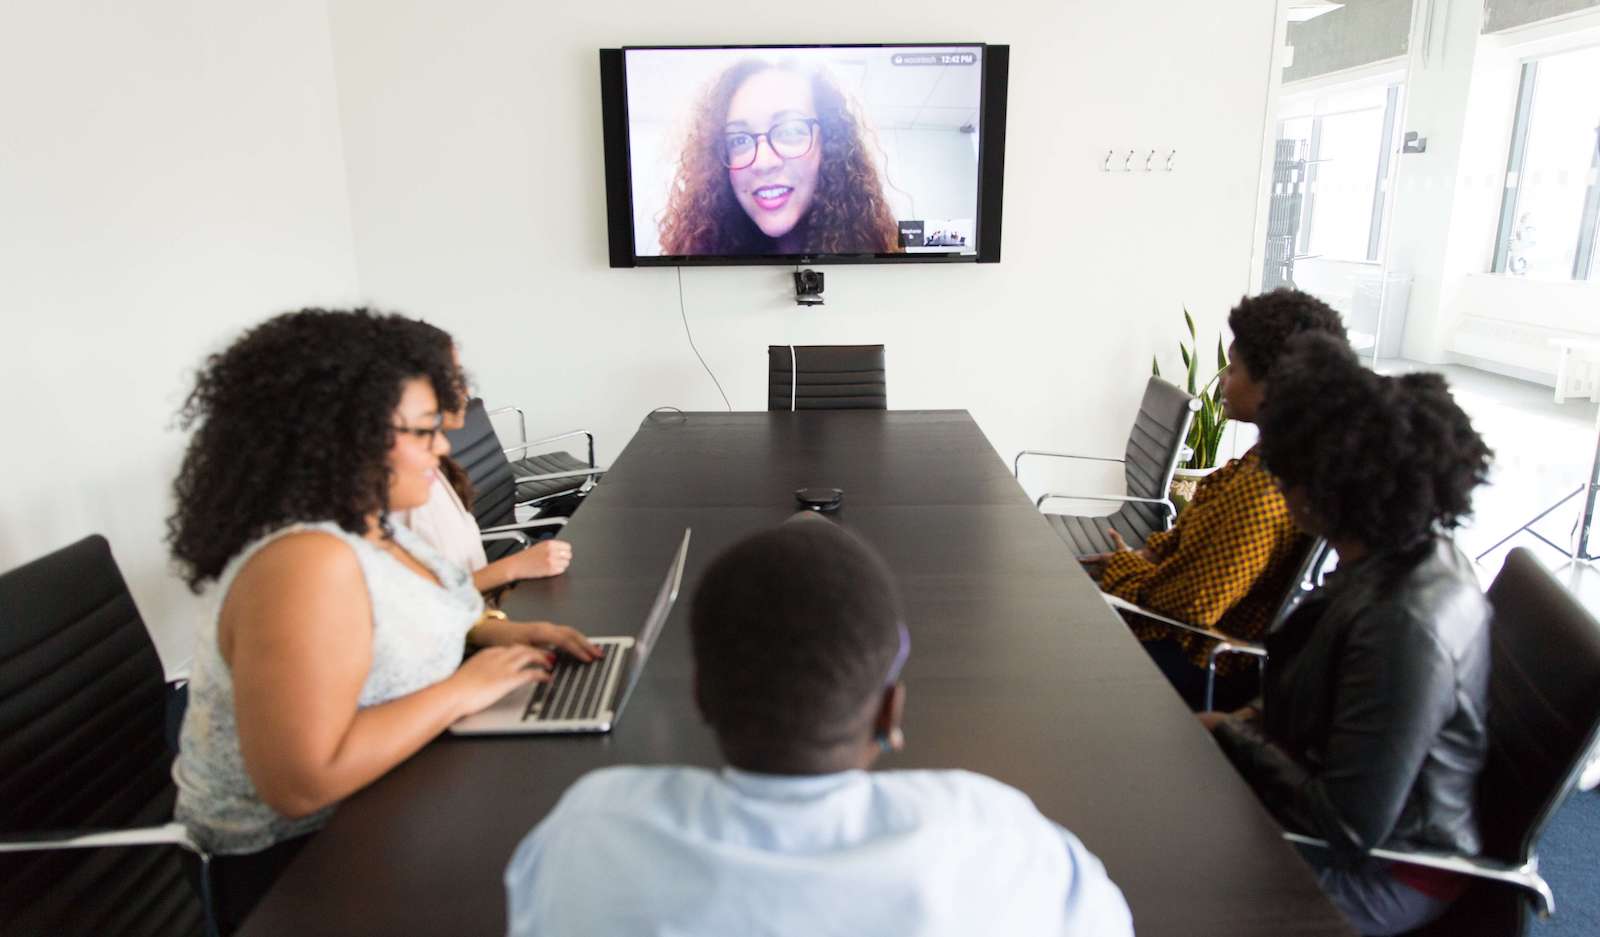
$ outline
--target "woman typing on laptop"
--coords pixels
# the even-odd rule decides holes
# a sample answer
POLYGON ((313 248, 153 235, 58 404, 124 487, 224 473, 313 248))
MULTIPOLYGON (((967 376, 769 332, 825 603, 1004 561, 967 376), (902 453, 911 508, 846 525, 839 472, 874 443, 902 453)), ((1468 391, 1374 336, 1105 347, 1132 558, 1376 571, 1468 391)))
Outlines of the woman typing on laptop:
POLYGON ((407 320, 392 316, 308 310, 276 317, 248 332, 205 364, 184 409, 185 424, 195 429, 174 487, 176 510, 168 522, 173 557, 192 590, 205 595, 209 611, 197 632, 189 704, 173 774, 179 790, 175 814, 218 858, 212 874, 218 914, 225 929, 235 927, 312 830, 324 824, 333 806, 412 755, 459 717, 481 710, 521 684, 547 677, 548 653, 525 645, 491 647, 462 663, 463 639, 484 617, 483 601, 466 572, 447 563, 408 530, 387 523, 388 512, 422 504, 447 443, 440 431, 441 410, 457 406, 454 370, 407 320))

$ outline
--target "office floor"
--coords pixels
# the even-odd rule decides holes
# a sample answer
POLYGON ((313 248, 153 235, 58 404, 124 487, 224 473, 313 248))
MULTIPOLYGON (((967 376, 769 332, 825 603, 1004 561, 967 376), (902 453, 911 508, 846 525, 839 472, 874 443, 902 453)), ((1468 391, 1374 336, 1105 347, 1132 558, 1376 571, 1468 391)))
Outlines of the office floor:
MULTIPOLYGON (((1472 556, 1484 551, 1581 484, 1591 467, 1596 445, 1596 405, 1582 400, 1555 405, 1550 388, 1459 366, 1429 367, 1402 360, 1381 360, 1379 371, 1437 370, 1445 374, 1458 401, 1497 455, 1489 483, 1478 491, 1472 523, 1458 534, 1459 543, 1472 556)), ((1549 825, 1539 847, 1541 866, 1556 895, 1557 913, 1548 921, 1531 924, 1530 937, 1592 937, 1600 932, 1600 791, 1573 794, 1549 825)), ((1526 531, 1482 558, 1479 575, 1486 586, 1498 571, 1507 552, 1518 545, 1527 547, 1600 618, 1600 564, 1573 563, 1526 531)), ((1542 535, 1559 544, 1571 543, 1573 527, 1582 510, 1582 498, 1574 498, 1535 526, 1542 535)), ((1600 552, 1600 530, 1591 534, 1591 544, 1600 552)))

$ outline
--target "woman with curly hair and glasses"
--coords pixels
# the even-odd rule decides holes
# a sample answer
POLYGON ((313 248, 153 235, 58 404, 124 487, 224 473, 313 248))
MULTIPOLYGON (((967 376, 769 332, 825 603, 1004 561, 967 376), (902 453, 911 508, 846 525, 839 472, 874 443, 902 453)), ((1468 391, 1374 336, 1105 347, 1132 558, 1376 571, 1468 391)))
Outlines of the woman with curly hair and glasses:
POLYGON ((1371 859, 1364 852, 1372 848, 1473 854, 1480 846, 1474 806, 1477 781, 1487 756, 1486 722, 1490 608, 1470 564, 1449 533, 1469 511, 1472 491, 1486 479, 1491 454, 1437 373, 1382 377, 1361 368, 1341 345, 1326 336, 1304 335, 1293 340, 1258 420, 1264 463, 1279 480, 1295 524, 1306 533, 1326 537, 1338 552, 1341 567, 1267 638, 1268 662, 1262 706, 1199 716, 1268 807, 1287 827, 1325 839, 1330 849, 1305 849, 1324 889, 1360 933, 1374 935, 1409 931, 1437 918, 1464 889, 1464 880, 1451 873, 1371 859))
POLYGON ((458 406, 454 369, 436 340, 407 319, 366 313, 306 310, 277 317, 251 330, 207 361, 183 410, 184 425, 195 429, 174 487, 176 510, 167 522, 173 557, 191 589, 207 599, 207 613, 197 632, 188 706, 173 774, 179 790, 175 814, 216 857, 212 878, 219 919, 227 930, 237 923, 336 803, 383 775, 464 715, 481 710, 525 682, 547 677, 548 654, 524 644, 489 648, 462 663, 463 641, 483 616, 484 605, 467 572, 444 561, 409 530, 389 524, 388 513, 423 504, 448 443, 440 431, 442 412, 458 406))
POLYGON ((660 225, 660 245, 665 255, 808 254, 885 253, 900 251, 898 229, 868 148, 865 122, 825 72, 800 70, 786 63, 747 58, 729 68, 709 86, 696 109, 660 225))

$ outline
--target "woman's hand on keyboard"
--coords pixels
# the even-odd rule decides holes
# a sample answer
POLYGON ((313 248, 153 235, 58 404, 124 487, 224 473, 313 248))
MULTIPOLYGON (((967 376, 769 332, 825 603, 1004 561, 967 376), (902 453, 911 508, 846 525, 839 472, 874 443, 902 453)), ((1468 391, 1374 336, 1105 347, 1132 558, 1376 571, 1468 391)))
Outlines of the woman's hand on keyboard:
POLYGON ((516 645, 549 648, 566 654, 581 662, 588 663, 603 655, 603 649, 593 644, 580 632, 570 627, 546 621, 507 621, 483 621, 474 630, 474 640, 482 644, 499 646, 516 645))
POLYGON ((550 678, 549 654, 525 645, 486 648, 468 658, 448 680, 455 684, 460 694, 459 703, 461 715, 476 713, 488 707, 516 688, 527 683, 550 678))

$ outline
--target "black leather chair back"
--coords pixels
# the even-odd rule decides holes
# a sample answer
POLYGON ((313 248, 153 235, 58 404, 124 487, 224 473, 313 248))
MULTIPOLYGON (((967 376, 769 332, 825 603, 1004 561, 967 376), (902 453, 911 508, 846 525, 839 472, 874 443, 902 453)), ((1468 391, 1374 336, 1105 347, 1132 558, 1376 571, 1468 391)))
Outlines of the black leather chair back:
MULTIPOLYGON (((1194 414, 1199 408, 1199 401, 1179 388, 1153 375, 1148 380, 1125 450, 1125 482, 1128 495, 1147 498, 1166 498, 1181 450, 1194 414)), ((1127 503, 1117 513, 1118 518, 1134 531, 1140 543, 1152 533, 1166 529, 1167 514, 1157 505, 1127 503)))
MULTIPOLYGON (((0 576, 0 834, 156 825, 171 821, 175 790, 169 773, 173 758, 164 736, 165 683, 160 661, 104 537, 92 536, 0 576)), ((178 849, 145 847, 0 854, 0 934, 200 934, 203 918, 178 849)))
POLYGON ((803 346, 769 345, 769 411, 824 409, 887 409, 885 351, 883 345, 833 346, 803 346))
MULTIPOLYGON (((1485 857, 1519 866, 1527 862, 1551 817, 1575 788, 1592 744, 1600 734, 1600 626, 1524 548, 1512 550, 1487 594, 1492 605, 1490 695, 1488 712, 1490 752, 1480 783, 1477 803, 1485 857)), ((1407 937, 1519 937, 1527 932, 1528 893, 1514 887, 1474 878, 1469 889, 1441 918, 1407 937)))
POLYGON ((475 493, 472 510, 481 529, 515 522, 516 487, 512 468, 506 457, 481 399, 474 398, 469 403, 463 428, 445 433, 451 444, 451 455, 467 472, 475 493))
POLYGON ((1489 718, 1490 753, 1479 791, 1480 818, 1484 855, 1519 864, 1531 856, 1544 827, 1578 781, 1588 753, 1600 733, 1600 625, 1524 548, 1513 549, 1487 594, 1493 607, 1489 718))

